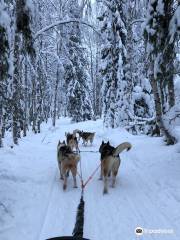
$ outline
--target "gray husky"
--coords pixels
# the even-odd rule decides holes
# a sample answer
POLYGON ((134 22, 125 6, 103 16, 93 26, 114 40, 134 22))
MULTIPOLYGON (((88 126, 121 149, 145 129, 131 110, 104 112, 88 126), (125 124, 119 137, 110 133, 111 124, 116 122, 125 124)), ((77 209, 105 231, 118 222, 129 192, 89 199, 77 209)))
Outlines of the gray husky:
POLYGON ((83 145, 86 146, 88 142, 89 141, 92 146, 92 144, 95 136, 95 132, 86 132, 78 130, 77 132, 79 135, 79 140, 81 137, 83 141, 83 145))

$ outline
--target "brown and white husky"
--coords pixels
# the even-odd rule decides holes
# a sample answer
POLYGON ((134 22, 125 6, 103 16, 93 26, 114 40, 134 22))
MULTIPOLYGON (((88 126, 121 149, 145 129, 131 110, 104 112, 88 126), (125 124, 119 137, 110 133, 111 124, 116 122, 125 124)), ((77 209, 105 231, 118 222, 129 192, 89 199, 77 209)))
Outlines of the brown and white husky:
POLYGON ((121 144, 116 147, 116 148, 110 145, 109 141, 106 143, 103 142, 105 141, 102 141, 99 151, 101 154, 101 174, 100 179, 104 178, 104 187, 103 194, 108 193, 108 177, 112 172, 112 187, 115 187, 115 184, 116 178, 121 161, 119 155, 123 150, 127 149, 127 151, 131 149, 132 145, 128 142, 121 143, 121 144))
POLYGON ((80 156, 78 153, 74 153, 70 147, 71 146, 66 145, 64 140, 61 144, 60 140, 57 147, 57 158, 60 174, 60 178, 64 180, 63 189, 65 190, 67 187, 67 179, 69 172, 70 171, 71 171, 73 178, 74 184, 74 188, 77 188, 77 184, 76 180, 77 170, 78 161, 80 160, 80 156))

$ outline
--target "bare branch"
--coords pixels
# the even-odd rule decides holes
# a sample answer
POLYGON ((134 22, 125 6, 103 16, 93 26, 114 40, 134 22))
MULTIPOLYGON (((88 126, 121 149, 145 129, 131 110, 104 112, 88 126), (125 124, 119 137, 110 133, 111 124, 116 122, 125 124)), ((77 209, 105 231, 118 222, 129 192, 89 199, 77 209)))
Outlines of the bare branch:
POLYGON ((174 121, 178 118, 180 118, 180 113, 177 113, 174 117, 169 120, 169 122, 171 125, 173 120, 174 121))
POLYGON ((134 24, 138 23, 142 23, 146 20, 144 18, 142 19, 137 19, 131 22, 130 25, 131 26, 134 24))
POLYGON ((77 23, 85 25, 93 29, 93 31, 95 31, 100 37, 100 33, 96 30, 94 26, 86 22, 78 20, 79 19, 71 19, 63 21, 58 21, 54 23, 50 24, 50 25, 45 27, 36 33, 34 38, 36 39, 45 32, 52 28, 54 28, 56 26, 66 24, 73 23, 77 23))

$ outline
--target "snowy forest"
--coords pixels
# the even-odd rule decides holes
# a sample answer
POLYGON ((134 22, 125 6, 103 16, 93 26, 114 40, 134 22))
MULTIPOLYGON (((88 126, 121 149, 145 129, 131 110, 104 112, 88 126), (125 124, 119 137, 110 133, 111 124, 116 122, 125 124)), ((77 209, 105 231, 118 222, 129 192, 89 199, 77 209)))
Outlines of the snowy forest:
POLYGON ((12 132, 13 143, 18 145, 18 139, 26 135, 28 130, 32 129, 34 133, 39 133, 41 129, 41 124, 51 118, 53 127, 56 123, 56 119, 62 116, 71 116, 73 123, 93 119, 103 118, 104 126, 114 128, 123 126, 134 134, 163 135, 167 144, 173 144, 177 142, 176 134, 172 131, 180 116, 180 56, 179 36, 180 28, 180 4, 178 0, 128 0, 124 1, 110 0, 99 0, 95 1, 87 0, 52 0, 48 1, 18 0, 14 1, 8 0, 0 0, 0 7, 0 137, 0 146, 3 147, 3 139, 8 131, 12 132))

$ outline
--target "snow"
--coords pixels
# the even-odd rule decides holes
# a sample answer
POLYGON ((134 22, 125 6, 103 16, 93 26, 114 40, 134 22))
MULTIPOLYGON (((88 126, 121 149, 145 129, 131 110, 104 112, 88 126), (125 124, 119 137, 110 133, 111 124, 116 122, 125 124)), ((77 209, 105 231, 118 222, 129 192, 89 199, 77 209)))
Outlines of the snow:
POLYGON ((159 0, 157 4, 157 10, 158 14, 163 15, 164 15, 164 2, 161 0, 159 0))
POLYGON ((174 83, 175 87, 175 91, 176 101, 178 103, 180 103, 180 95, 179 97, 180 89, 180 75, 177 75, 175 78, 174 83))
POLYGON ((6 10, 6 6, 5 5, 4 0, 2 0, 0 6, 0 12, 1 14, 0 19, 0 23, 4 28, 8 28, 10 24, 10 20, 8 15, 5 10, 6 10))
MULTIPOLYGON (((0 195, 0 239, 5 240, 10 240, 14 239, 23 240, 42 240, 56 236, 71 235, 74 226, 77 206, 79 202, 80 194, 80 182, 78 178, 78 189, 73 189, 73 183, 71 175, 68 181, 68 187, 65 193, 63 191, 56 159, 56 147, 59 139, 64 140, 64 132, 71 132, 75 129, 81 129, 96 132, 95 140, 93 146, 83 147, 80 142, 80 150, 98 150, 100 144, 102 140, 110 140, 110 143, 115 146, 124 141, 129 141, 133 146, 132 150, 121 154, 122 161, 115 189, 109 188, 109 195, 103 195, 103 182, 98 180, 99 173, 90 181, 85 190, 85 214, 84 237, 94 240, 124 240, 135 239, 180 240, 180 189, 179 185, 180 179, 180 152, 177 151, 177 145, 173 146, 165 146, 161 138, 157 137, 139 136, 134 136, 130 134, 122 128, 112 129, 103 128, 102 120, 93 121, 89 121, 81 123, 70 123, 70 119, 62 118, 57 122, 56 128, 51 127, 51 121, 43 125, 41 134, 36 135, 31 133, 26 137, 21 139, 20 144, 12 149, 9 146, 9 136, 6 137, 4 148, 0 149, 0 178, 1 182, 0 195), (141 237, 136 237, 134 230, 137 227, 142 227, 148 229, 172 229, 174 234, 147 234, 141 237)), ((83 175, 85 181, 100 163, 99 158, 99 153, 93 153, 81 152, 83 175)))
MULTIPOLYGON (((35 8, 34 4, 32 0, 26 0, 26 5, 27 9, 29 9, 33 15, 35 12, 35 8)), ((34 15, 33 16, 34 18, 34 15)))
POLYGON ((179 34, 180 30, 180 6, 179 4, 170 22, 169 31, 171 32, 169 33, 171 37, 170 38, 170 43, 172 43, 174 39, 175 34, 179 34))
POLYGON ((142 98, 143 90, 142 92, 142 87, 140 86, 135 86, 134 89, 134 96, 135 100, 138 100, 142 98))

